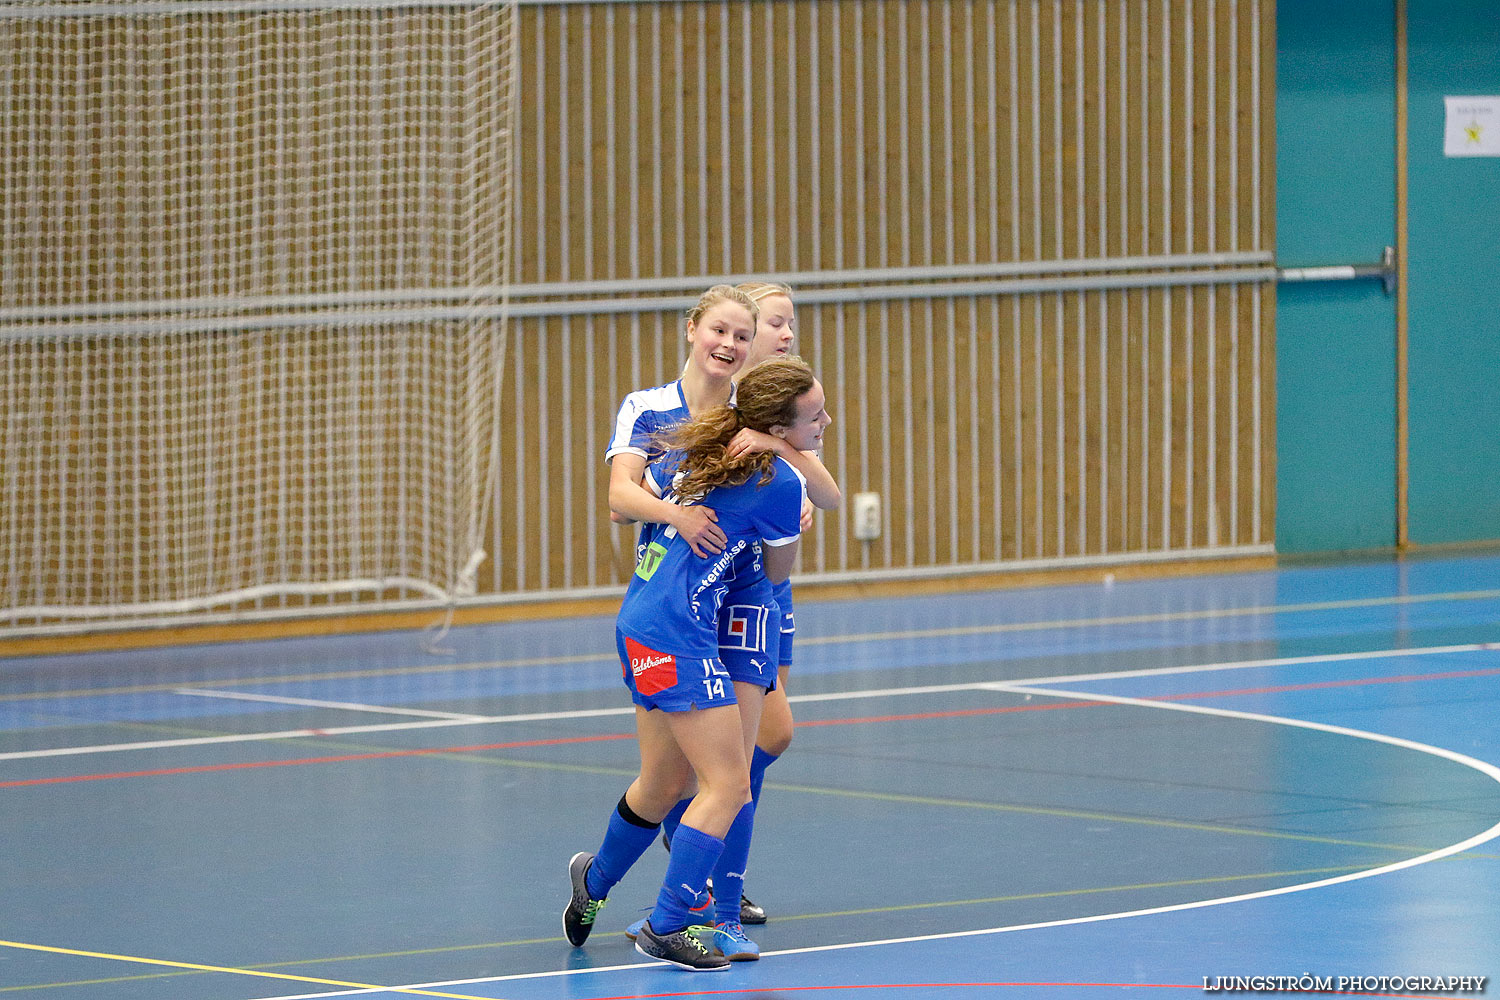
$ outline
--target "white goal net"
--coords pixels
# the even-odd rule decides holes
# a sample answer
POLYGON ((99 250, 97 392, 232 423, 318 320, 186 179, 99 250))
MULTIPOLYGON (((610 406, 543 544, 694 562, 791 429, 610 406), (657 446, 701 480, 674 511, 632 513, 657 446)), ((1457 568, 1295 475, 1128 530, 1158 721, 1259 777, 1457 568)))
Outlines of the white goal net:
POLYGON ((0 635, 131 623, 448 603, 473 590, 491 493, 497 377, 504 354, 515 12, 513 3, 362 0, 168 2, 153 0, 0 0, 0 635))

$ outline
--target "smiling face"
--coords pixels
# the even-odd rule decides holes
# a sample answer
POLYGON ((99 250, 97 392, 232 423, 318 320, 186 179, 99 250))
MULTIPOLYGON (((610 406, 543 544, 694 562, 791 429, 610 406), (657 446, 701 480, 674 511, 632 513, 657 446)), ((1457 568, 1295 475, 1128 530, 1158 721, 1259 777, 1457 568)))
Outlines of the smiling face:
POLYGON ((688 321, 687 336, 690 347, 689 363, 707 375, 717 378, 727 378, 734 375, 744 366, 754 335, 754 321, 750 312, 745 306, 732 300, 722 300, 706 308, 695 321, 688 321))
POLYGON ((751 346, 747 368, 773 356, 791 354, 796 341, 794 309, 790 298, 783 294, 772 294, 758 300, 760 311, 754 340, 751 346))
POLYGON ((783 438, 799 451, 816 451, 821 448, 823 431, 832 423, 832 419, 825 409, 826 397, 820 382, 814 380, 812 387, 796 400, 796 419, 789 425, 776 425, 770 430, 773 435, 783 438))

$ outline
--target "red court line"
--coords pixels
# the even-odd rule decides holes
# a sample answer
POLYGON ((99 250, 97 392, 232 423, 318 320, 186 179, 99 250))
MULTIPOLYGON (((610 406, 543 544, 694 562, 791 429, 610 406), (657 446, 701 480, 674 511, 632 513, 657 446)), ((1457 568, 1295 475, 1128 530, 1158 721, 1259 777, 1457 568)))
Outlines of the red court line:
POLYGON ((264 761, 256 761, 113 773, 76 775, 0 782, 0 788, 26 787, 40 785, 238 770, 289 766, 399 758, 426 755, 587 743, 633 739, 636 734, 626 733, 511 742, 466 746, 442 747, 264 761))
POLYGON ((1402 675, 1392 677, 1366 678, 1216 691, 1212 692, 1198 692, 1170 695, 1154 695, 1147 699, 1163 701, 1273 693, 1281 693, 1345 687, 1482 677, 1500 675, 1500 667, 1490 669, 1402 675))
MULTIPOLYGON (((283 760, 257 761, 125 772, 65 776, 0 782, 0 788, 13 788, 66 783, 163 776, 301 765, 335 763, 493 750, 565 745, 633 739, 634 733, 623 733, 473 745, 312 757, 283 760)), ((1500 675, 1500 668, 1418 674, 1203 692, 1156 695, 1148 700, 1175 701, 1435 680, 1471 678, 1500 675)), ((797 721, 798 728, 929 720, 1108 706, 1115 703, 1090 700, 1073 700, 1038 704, 833 719, 797 721)))
POLYGON ((858 718, 814 720, 807 721, 797 720, 795 724, 796 728, 806 728, 863 723, 928 720, 1064 709, 1111 706, 1116 703, 1094 700, 1076 700, 1030 705, 984 708, 862 717, 858 718))

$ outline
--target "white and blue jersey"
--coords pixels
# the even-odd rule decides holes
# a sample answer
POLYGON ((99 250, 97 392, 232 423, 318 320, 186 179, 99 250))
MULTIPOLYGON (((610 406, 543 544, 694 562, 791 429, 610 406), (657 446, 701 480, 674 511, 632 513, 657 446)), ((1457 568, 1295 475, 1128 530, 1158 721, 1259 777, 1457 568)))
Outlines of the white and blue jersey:
POLYGON ((728 539, 725 549, 716 555, 700 556, 669 527, 650 542, 630 582, 616 623, 623 675, 637 705, 674 711, 734 702, 733 690, 720 660, 720 613, 733 581, 744 571, 749 594, 760 580, 760 619, 728 619, 730 631, 766 630, 770 589, 760 565, 757 543, 775 546, 797 541, 806 484, 798 471, 779 457, 773 460, 771 480, 763 485, 757 473, 741 484, 712 488, 701 502, 715 511, 718 525, 728 539))
MULTIPOLYGON (((663 438, 672 430, 692 418, 680 379, 663 385, 628 393, 619 408, 605 457, 607 463, 622 452, 642 456, 648 464, 661 462, 668 453, 663 438)), ((638 563, 655 532, 663 526, 642 521, 639 529, 637 551, 638 563)), ((729 404, 735 403, 735 387, 731 385, 729 404)), ((668 467, 674 471, 679 459, 673 459, 668 467)))
MULTIPOLYGON (((675 427, 688 421, 691 415, 679 380, 667 384, 628 393, 619 408, 605 457, 607 463, 620 453, 638 454, 649 464, 660 461, 667 452, 661 438, 675 427)), ((660 525, 641 521, 638 531, 636 562, 640 561, 660 525)))
POLYGON ((660 457, 665 450, 658 441, 662 434, 689 420, 691 415, 679 380, 678 380, 664 385, 629 393, 620 406, 611 438, 606 451, 606 462, 621 453, 638 454, 650 462, 660 457))

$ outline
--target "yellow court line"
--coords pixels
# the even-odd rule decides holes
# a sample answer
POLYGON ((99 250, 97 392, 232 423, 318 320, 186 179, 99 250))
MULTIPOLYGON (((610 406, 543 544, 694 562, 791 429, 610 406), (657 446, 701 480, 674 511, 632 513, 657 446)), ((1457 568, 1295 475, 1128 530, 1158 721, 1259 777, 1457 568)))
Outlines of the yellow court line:
MULTIPOLYGON (((772 790, 906 804, 983 810, 1028 815, 1151 826, 1200 832, 1287 840, 1419 854, 1431 851, 1431 846, 1360 841, 1309 834, 1118 814, 1091 812, 1053 807, 1020 805, 850 789, 845 789, 767 782, 765 787, 772 790)), ((442 753, 434 756, 502 767, 559 771, 594 775, 635 776, 635 769, 492 757, 481 753, 442 753)), ((340 741, 337 745, 353 750, 379 751, 379 746, 340 741)), ((1466 851, 1461 858, 1486 859, 1498 856, 1466 851)))
POLYGON ((1053 807, 1031 806, 858 790, 848 790, 767 782, 766 788, 831 796, 908 804, 975 809, 979 810, 1150 826, 1201 832, 1279 839, 1422 854, 1431 851, 1432 847, 1358 841, 1307 834, 1191 822, 1187 821, 1092 812, 1053 807))
MULTIPOLYGON (((1051 899, 1256 880, 1320 875, 1361 870, 1362 866, 1355 865, 1206 877, 1169 881, 1070 889, 961 900, 936 901, 804 914, 784 914, 777 917, 778 922, 836 919, 865 915, 1051 899)), ((548 937, 345 956, 324 957, 270 964, 275 967, 403 957, 557 942, 564 938, 548 937)), ((53 987, 129 981, 161 977, 139 976, 26 986, 0 987, 0 992, 11 992, 53 987)), ((230 972, 255 975, 252 970, 219 968, 120 956, 98 955, 104 957, 181 967, 191 971, 230 972)), ((0 941, 1 945, 80 955, 98 954, 0 941)), ((390 991, 441 997, 459 997, 463 995, 387 987, 390 991)), ((358 984, 291 976, 279 976, 322 984, 354 986, 358 984)), ((1459 855, 1445 860, 1455 860, 1471 855, 1459 855)), ((469 1000, 496 1000, 492 998, 465 998, 469 1000)))
MULTIPOLYGON (((551 937, 452 945, 364 954, 332 956, 267 963, 245 967, 245 971, 397 958, 415 957, 563 942, 567 939, 561 935, 551 937)), ((181 977, 200 974, 195 968, 181 971, 147 974, 18 986, 0 987, 0 993, 28 991, 49 988, 129 982, 181 977)))
MULTIPOLYGON (((1291 871, 1244 874, 1162 882, 1074 889, 962 900, 939 901, 816 913, 777 916, 778 923, 785 922, 843 918, 855 916, 1023 901, 1223 883, 1228 882, 1334 873, 1359 870, 1361 866, 1342 866, 1291 871)), ((564 941, 562 937, 495 942, 351 956, 326 957, 274 964, 279 967, 296 965, 381 959, 564 941)), ((119 978, 48 984, 55 987, 126 981, 119 978)), ((0 987, 0 992, 21 991, 45 987, 37 986, 0 987)), ((128 979, 160 978, 141 976, 128 979)))
POLYGON ((189 970, 285 980, 322 985, 460 1000, 499 1000, 497 998, 361 983, 262 971, 174 961, 0 940, 0 947, 80 957, 103 959, 189 970))
MULTIPOLYGON (((1119 814, 1093 812, 1056 807, 1032 806, 863 790, 810 786, 767 781, 766 789, 854 799, 990 811, 1071 819, 1151 826, 1200 832, 1297 841, 1421 854, 1432 850, 1430 846, 1360 841, 1308 834, 1119 814)), ((581 774, 632 777, 638 770, 630 768, 494 757, 482 752, 456 751, 431 754, 434 759, 450 759, 491 766, 581 774)), ((326 749, 330 747, 361 752, 383 752, 394 749, 387 744, 370 744, 347 740, 319 740, 318 747, 326 749)), ((1465 852, 1462 857, 1484 859, 1496 856, 1477 852, 1465 852)))
POLYGON ((1362 870, 1364 866, 1339 866, 1290 871, 1254 873, 1160 882, 1061 890, 972 899, 905 904, 801 915, 776 915, 777 922, 830 918, 837 918, 895 912, 1061 898, 1117 892, 1126 892, 1274 878, 1296 877, 1362 870))
MULTIPOLYGON (((1190 822, 1179 820, 1073 810, 1056 807, 1030 806, 959 799, 767 782, 765 788, 773 790, 916 805, 938 806, 1150 826, 1201 832, 1287 840, 1419 854, 1434 850, 1430 846, 1359 841, 1311 834, 1190 822)), ((480 764, 523 769, 552 770, 573 773, 630 777, 638 773, 635 769, 494 757, 473 751, 435 754, 439 758, 457 759, 480 764)), ((378 751, 389 747, 339 741, 334 745, 352 750, 378 751)), ((1457 857, 1472 859, 1492 859, 1500 856, 1476 852, 1465 852, 1457 857)))
MULTIPOLYGON (((803 914, 784 914, 776 916, 778 923, 843 918, 878 914, 1074 897, 1112 893, 1219 884, 1263 879, 1297 877, 1361 870, 1362 866, 1354 865, 1271 872, 1249 873, 1168 881, 1059 890, 960 900, 935 901, 803 914)), ((274 963, 274 967, 392 958, 559 942, 563 940, 560 936, 345 956, 338 956, 274 963)), ((161 977, 141 976, 25 986, 0 987, 0 992, 24 991, 42 988, 128 981, 161 977)), ((245 972, 249 970, 221 970, 210 967, 191 966, 189 971, 228 971, 245 972)), ((401 992, 450 997, 455 995, 408 989, 401 992)), ((317 983, 338 984, 334 981, 310 980, 317 983)), ((184 963, 160 963, 171 965, 184 965, 184 963)), ((67 950, 67 954, 84 954, 67 950)))
MULTIPOLYGON (((1014 633, 1019 632, 1201 620, 1386 606, 1403 606, 1426 603, 1500 598, 1500 589, 1496 589, 1237 608, 1225 608, 1084 619, 1061 619, 925 629, 803 637, 796 640, 799 646, 1014 633)), ((304 683, 333 680, 347 680, 539 666, 573 665, 610 660, 613 654, 606 650, 598 653, 424 665, 258 677, 244 677, 194 682, 197 687, 227 687, 274 683, 304 683)), ((168 692, 182 688, 181 682, 169 684, 132 685, 90 689, 0 694, 0 702, 77 697, 168 692)))
POLYGON ((202 974, 190 971, 179 971, 121 976, 105 977, 83 980, 71 980, 12 986, 0 986, 0 993, 32 992, 42 990, 53 990, 72 987, 162 980, 202 974))
MULTIPOLYGON (((1310 834, 1201 823, 1163 818, 1092 812, 1055 807, 1031 806, 885 792, 800 785, 768 781, 764 787, 773 790, 907 804, 983 810, 1018 814, 1152 826, 1191 831, 1288 840, 1420 854, 1432 851, 1430 846, 1359 841, 1310 834)), ((556 771, 568 773, 633 777, 638 769, 497 757, 476 751, 437 752, 432 757, 500 767, 556 771)), ((321 748, 335 747, 358 752, 379 752, 392 750, 389 745, 340 740, 319 742, 321 748)), ((1485 859, 1497 856, 1465 851, 1462 858, 1485 859)))

